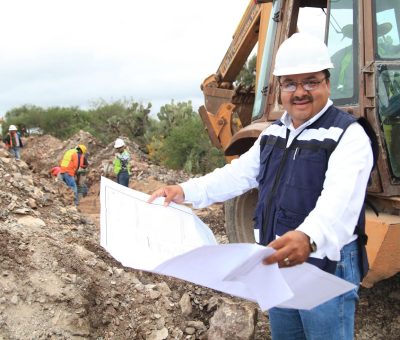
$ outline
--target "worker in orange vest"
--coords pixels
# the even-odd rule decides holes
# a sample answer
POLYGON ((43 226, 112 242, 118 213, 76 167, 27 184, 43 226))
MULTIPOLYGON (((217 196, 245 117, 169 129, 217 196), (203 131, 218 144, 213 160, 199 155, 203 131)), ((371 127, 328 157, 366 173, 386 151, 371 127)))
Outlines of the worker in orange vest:
POLYGON ((17 128, 15 125, 10 125, 9 128, 9 132, 6 136, 3 141, 5 143, 6 147, 11 153, 15 158, 18 162, 20 159, 20 150, 23 146, 22 140, 17 128))
POLYGON ((87 164, 85 157, 87 150, 86 146, 80 143, 77 147, 66 151, 61 162, 60 167, 60 173, 63 180, 74 192, 74 202, 77 207, 79 200, 78 189, 77 184, 75 178, 79 169, 86 168, 87 164))

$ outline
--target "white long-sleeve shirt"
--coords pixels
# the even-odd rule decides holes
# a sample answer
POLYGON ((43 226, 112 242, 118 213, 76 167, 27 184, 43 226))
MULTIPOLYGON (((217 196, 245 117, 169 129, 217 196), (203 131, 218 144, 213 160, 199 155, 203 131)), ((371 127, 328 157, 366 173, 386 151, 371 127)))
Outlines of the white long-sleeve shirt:
MULTIPOLYGON (((340 260, 340 249, 357 238, 353 233, 358 220, 361 208, 364 202, 365 192, 373 162, 373 157, 369 139, 364 130, 358 123, 353 123, 346 130, 336 148, 329 158, 328 166, 322 192, 315 207, 297 229, 308 235, 317 244, 317 252, 312 254, 313 257, 322 258, 326 256, 331 260, 336 261, 340 260)), ((239 158, 224 166, 200 178, 194 178, 181 184, 184 191, 186 201, 192 203, 195 208, 201 208, 216 202, 222 202, 244 193, 249 190, 259 186, 256 177, 259 173, 260 159, 260 140, 262 135, 268 134, 269 127, 264 130, 251 148, 239 158)), ((329 99, 323 110, 299 127, 294 129, 287 111, 283 115, 281 120, 290 131, 287 147, 302 130, 323 115, 332 103, 329 99)))

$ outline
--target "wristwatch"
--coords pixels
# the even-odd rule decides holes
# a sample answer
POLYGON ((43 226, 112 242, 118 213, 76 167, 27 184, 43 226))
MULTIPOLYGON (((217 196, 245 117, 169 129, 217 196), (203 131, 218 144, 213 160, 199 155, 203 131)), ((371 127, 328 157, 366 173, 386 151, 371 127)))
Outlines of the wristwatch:
POLYGON ((310 236, 310 249, 312 253, 317 251, 317 246, 316 244, 310 236))

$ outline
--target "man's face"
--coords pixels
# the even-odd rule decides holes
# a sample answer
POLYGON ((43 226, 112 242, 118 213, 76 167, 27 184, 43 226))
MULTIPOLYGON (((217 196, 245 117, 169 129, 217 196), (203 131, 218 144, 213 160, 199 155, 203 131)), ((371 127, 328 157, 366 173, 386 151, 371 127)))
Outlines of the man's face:
POLYGON ((297 128, 317 114, 326 104, 330 94, 330 86, 329 79, 325 79, 325 74, 322 72, 316 72, 312 73, 308 73, 293 75, 282 76, 280 79, 280 84, 286 84, 286 86, 281 86, 281 92, 280 92, 282 104, 284 108, 290 116, 294 127, 297 128), (312 90, 305 90, 304 85, 298 84, 294 92, 289 92, 283 91, 284 87, 288 88, 287 84, 304 82, 309 83, 313 88, 316 83, 314 82, 321 82, 312 90))

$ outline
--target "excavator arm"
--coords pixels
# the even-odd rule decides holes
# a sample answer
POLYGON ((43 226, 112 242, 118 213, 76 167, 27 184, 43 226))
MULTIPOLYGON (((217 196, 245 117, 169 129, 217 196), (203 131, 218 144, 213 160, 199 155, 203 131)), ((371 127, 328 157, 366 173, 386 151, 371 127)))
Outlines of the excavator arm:
MULTIPOLYGON (((251 117, 254 98, 254 89, 245 89, 240 86, 234 88, 234 81, 243 67, 256 44, 258 43, 258 49, 257 56, 261 56, 264 48, 267 26, 271 11, 272 5, 266 1, 257 1, 251 0, 235 32, 231 43, 216 73, 211 75, 204 80, 201 86, 205 99, 205 105, 200 108, 199 112, 213 145, 225 151, 230 143, 235 132, 251 123, 251 117)), ((228 162, 232 157, 227 157, 228 162)), ((257 63, 256 68, 261 67, 257 63)), ((262 58, 257 58, 258 62, 262 58)))

